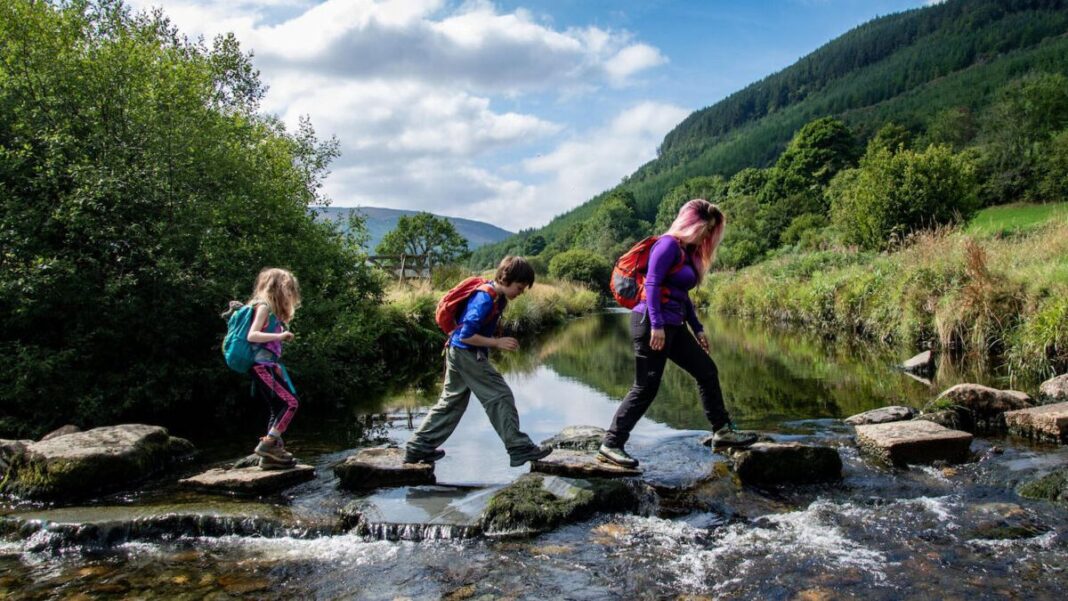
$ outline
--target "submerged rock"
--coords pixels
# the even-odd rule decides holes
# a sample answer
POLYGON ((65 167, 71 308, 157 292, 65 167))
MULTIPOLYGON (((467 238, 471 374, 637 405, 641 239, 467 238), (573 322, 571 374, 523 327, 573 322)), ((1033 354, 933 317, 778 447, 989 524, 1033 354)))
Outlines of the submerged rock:
POLYGON ((850 417, 844 420, 846 424, 857 426, 858 425, 887 423, 912 419, 918 412, 914 409, 909 407, 899 406, 888 406, 864 412, 850 417))
POLYGON ((1021 436, 1062 443, 1068 443, 1068 402, 1064 402, 1008 412, 1005 415, 1006 425, 1011 433, 1021 436))
POLYGON ((857 441, 861 450, 881 460, 900 466, 911 464, 925 464, 941 461, 956 463, 965 461, 968 457, 973 436, 968 433, 949 429, 929 421, 919 420, 856 426, 857 441))
POLYGON ((1017 490, 1018 494, 1026 498, 1041 500, 1068 502, 1068 468, 1062 468, 1035 480, 1020 485, 1017 490))
POLYGON ((568 426, 555 436, 546 440, 542 441, 542 445, 546 445, 556 449, 597 451, 601 444, 606 433, 603 428, 592 426, 568 426))
POLYGON ((180 484, 187 487, 210 491, 257 495, 266 494, 287 488, 314 479, 316 470, 311 466, 301 464, 289 469, 275 470, 263 470, 257 466, 232 469, 215 468, 192 477, 180 480, 180 484))
POLYGON ((494 494, 481 518, 482 528, 487 535, 531 535, 551 530, 562 524, 583 520, 602 512, 638 512, 655 493, 646 485, 635 480, 595 479, 584 480, 530 473, 523 476, 510 485, 494 494))
POLYGON ((828 447, 795 443, 757 443, 749 447, 734 452, 735 471, 744 483, 770 485, 781 484, 801 484, 833 481, 841 479, 842 461, 836 449, 828 447))
POLYGON ((432 484, 435 480, 433 464, 426 463, 404 464, 404 450, 399 448, 372 448, 362 450, 334 466, 334 472, 339 480, 339 487, 348 490, 361 490, 381 487, 432 484))
POLYGON ((1068 402, 1068 374, 1064 374, 1041 383, 1039 390, 1039 402, 1045 404, 1068 402))
POLYGON ((900 365, 900 369, 906 372, 922 376, 930 376, 935 370, 935 363, 932 351, 928 350, 914 356, 900 365))
POLYGON ((598 460, 594 454, 582 451, 566 450, 557 450, 542 460, 531 462, 531 471, 555 475, 589 478, 633 477, 642 475, 642 471, 638 469, 619 466, 615 464, 598 460))
POLYGON ((194 453, 194 446, 184 439, 170 436, 166 428, 140 424, 126 424, 97 428, 85 432, 71 433, 51 439, 24 445, 24 452, 9 459, 5 477, 0 484, 0 491, 30 498, 46 499, 83 497, 95 493, 120 489, 171 466, 178 460, 194 453))
MULTIPOLYGON (((1001 431, 1005 430, 1004 413, 1033 406, 1032 400, 1026 393, 1009 390, 1000 390, 976 384, 959 384, 948 389, 924 408, 924 413, 946 410, 953 410, 959 412, 966 412, 975 426, 974 431, 1001 431)), ((962 422, 967 422, 967 418, 962 418, 962 422)))

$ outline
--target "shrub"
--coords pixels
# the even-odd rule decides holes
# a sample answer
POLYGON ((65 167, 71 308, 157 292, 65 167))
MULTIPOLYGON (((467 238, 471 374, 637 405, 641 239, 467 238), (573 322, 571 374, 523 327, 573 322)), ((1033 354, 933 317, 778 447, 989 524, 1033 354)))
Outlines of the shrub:
POLYGON ((612 268, 612 264, 605 258, 588 250, 580 249, 574 249, 557 255, 550 261, 549 272, 552 277, 584 284, 595 290, 603 293, 607 291, 612 268))
POLYGON ((972 165, 945 146, 931 146, 921 152, 903 150, 895 154, 877 147, 863 158, 858 169, 842 172, 833 180, 827 192, 832 204, 832 218, 849 241, 870 249, 884 250, 914 231, 956 222, 971 215, 977 207, 977 190, 972 165))

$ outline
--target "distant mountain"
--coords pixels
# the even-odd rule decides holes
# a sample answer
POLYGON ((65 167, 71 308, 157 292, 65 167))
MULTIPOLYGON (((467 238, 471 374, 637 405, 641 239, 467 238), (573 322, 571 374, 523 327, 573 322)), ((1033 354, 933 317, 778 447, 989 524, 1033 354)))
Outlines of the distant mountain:
MULTIPOLYGON (((383 237, 396 226, 398 219, 402 216, 416 215, 418 211, 392 209, 373 207, 328 207, 316 209, 320 220, 340 220, 344 223, 351 211, 358 211, 365 216, 370 239, 367 248, 372 251, 383 237)), ((513 233, 488 223, 479 221, 452 217, 443 217, 452 223, 460 234, 468 241, 469 248, 473 249, 489 244, 501 241, 513 235, 513 233)))
POLYGON ((575 224, 585 221, 612 192, 625 191, 635 195, 638 218, 653 222, 664 194, 690 178, 717 174, 728 178, 746 167, 764 168, 772 164, 798 129, 814 119, 831 116, 841 119, 864 141, 890 120, 919 133, 939 112, 960 107, 977 115, 996 98, 996 93, 1004 84, 1031 71, 1068 74, 1068 0, 948 0, 940 3, 874 19, 825 44, 796 63, 690 115, 664 137, 656 158, 624 178, 621 184, 598 195, 547 224, 475 253, 470 263, 480 266, 523 247, 524 237, 542 235, 550 244, 575 224))

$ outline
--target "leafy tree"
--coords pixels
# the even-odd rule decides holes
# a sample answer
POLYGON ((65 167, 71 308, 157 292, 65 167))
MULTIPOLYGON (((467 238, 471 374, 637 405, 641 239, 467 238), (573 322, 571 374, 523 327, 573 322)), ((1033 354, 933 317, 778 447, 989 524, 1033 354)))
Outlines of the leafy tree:
POLYGON ((931 144, 947 144, 957 152, 973 141, 978 132, 978 122, 975 114, 969 107, 953 107, 938 112, 929 119, 924 138, 931 144))
POLYGON ((455 227, 449 220, 424 212, 411 216, 401 216, 398 220, 396 227, 385 235, 375 250, 380 254, 419 256, 427 255, 431 265, 441 265, 464 259, 469 255, 467 241, 458 232, 455 227))
POLYGON ((753 196, 757 195, 767 182, 768 176, 768 170, 749 167, 739 171, 730 179, 728 189, 728 196, 732 197, 743 196, 753 196))
POLYGON ((537 234, 533 234, 524 241, 523 254, 529 256, 540 254, 545 248, 547 243, 543 235, 537 234))
POLYGON ((826 185, 837 172, 855 163, 858 153, 856 140, 843 122, 837 118, 825 117, 809 122, 798 131, 778 160, 759 196, 762 203, 771 204, 780 199, 826 185))
POLYGON ((586 284, 592 289, 605 293, 608 289, 608 285, 613 265, 601 255, 585 249, 574 249, 557 255, 550 261, 549 272, 552 277, 586 284))
POLYGON ((674 220, 683 204, 695 198, 701 198, 714 203, 720 203, 727 195, 728 186, 727 182, 721 175, 691 178, 670 191, 660 203, 653 231, 659 233, 666 231, 674 220))
POLYGON ((840 173, 828 188, 834 223, 840 228, 848 240, 868 249, 885 249, 915 230, 951 223, 970 217, 977 207, 976 185, 973 166, 946 146, 931 146, 921 152, 906 150, 893 154, 885 148, 875 148, 862 159, 859 168, 840 173))
POLYGON ((868 142, 868 152, 871 152, 873 148, 880 148, 885 149, 893 153, 901 149, 906 149, 910 147, 911 143, 911 132, 906 128, 900 125, 893 123, 886 123, 878 131, 868 142))
POLYGON ((614 257, 623 252, 638 239, 648 228, 648 224, 641 221, 635 216, 633 196, 626 193, 618 193, 612 195, 601 204, 584 224, 576 240, 576 245, 594 252, 604 257, 614 257))
POLYGON ((218 352, 225 325, 218 315, 230 298, 247 298, 258 270, 269 265, 291 268, 301 281, 305 302, 293 325, 298 337, 287 350, 306 408, 349 402, 403 374, 426 352, 399 353, 390 367, 371 354, 385 330, 404 330, 404 343, 433 340, 401 316, 380 311, 381 284, 365 263, 358 242, 363 227, 358 221, 351 237, 311 219, 308 208, 325 204, 320 185, 338 144, 319 140, 307 120, 290 132, 277 119, 257 113, 264 89, 252 64, 231 35, 218 38, 210 45, 189 42, 159 15, 134 15, 117 2, 54 3, 11 0, 0 3, 0 236, 0 351, 6 358, 7 385, 0 389, 0 434, 28 436, 69 421, 86 427, 130 419, 181 426, 184 419, 248 411, 247 383, 225 369, 218 352))
POLYGON ((1042 170, 1042 178, 1039 184, 1039 195, 1045 202, 1061 202, 1068 201, 1068 128, 1055 136, 1045 145, 1041 160, 1042 170))

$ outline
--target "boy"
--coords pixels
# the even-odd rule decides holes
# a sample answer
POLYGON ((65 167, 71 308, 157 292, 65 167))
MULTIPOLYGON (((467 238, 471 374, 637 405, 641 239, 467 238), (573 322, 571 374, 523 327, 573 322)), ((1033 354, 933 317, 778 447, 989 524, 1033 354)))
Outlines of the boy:
POLYGON ((512 468, 550 455, 552 448, 536 446, 528 436, 519 430, 519 419, 512 391, 488 359, 489 348, 513 351, 518 348, 518 341, 510 337, 494 337, 499 319, 508 301, 516 298, 533 285, 535 277, 534 269, 521 257, 508 256, 500 262, 493 281, 480 287, 470 298, 457 321, 459 327, 450 335, 446 352, 446 372, 441 395, 406 445, 405 463, 434 462, 444 457, 445 452, 437 448, 446 441, 458 424, 466 408, 472 392, 480 400, 495 430, 505 444, 512 468))

